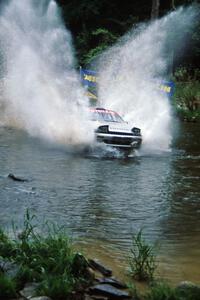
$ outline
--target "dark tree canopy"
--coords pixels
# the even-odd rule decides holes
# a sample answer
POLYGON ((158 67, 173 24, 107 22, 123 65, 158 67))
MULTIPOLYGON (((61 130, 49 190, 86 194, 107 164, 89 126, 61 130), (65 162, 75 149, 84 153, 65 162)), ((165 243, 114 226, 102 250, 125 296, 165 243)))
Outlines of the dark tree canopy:
MULTIPOLYGON (((157 13, 158 17, 163 15, 172 10, 177 8, 181 5, 186 5, 200 1, 188 0, 137 0, 108 0, 60 0, 56 0, 61 8, 62 14, 66 25, 71 31, 73 35, 76 50, 79 63, 83 65, 88 63, 93 57, 112 44, 121 36, 132 28, 136 23, 147 21, 151 19, 152 10, 152 6, 155 1, 159 5, 157 13)), ((185 60, 189 64, 196 66, 198 65, 200 50, 200 24, 190 38, 190 42, 191 46, 185 60)))
MULTIPOLYGON (((152 16, 152 12, 155 14, 154 17, 161 17, 170 11, 176 9, 181 5, 188 5, 194 3, 198 3, 200 7, 200 0, 119 0, 55 0, 61 8, 62 16, 67 28, 69 28, 72 33, 79 64, 84 65, 89 63, 91 59, 113 44, 121 36, 139 23, 149 21, 152 16)), ((187 54, 184 58, 184 63, 191 66, 200 67, 199 63, 200 59, 200 23, 199 23, 189 38, 189 46, 187 49, 187 54)), ((0 5, 6 3, 11 0, 0 0, 0 5)), ((200 12, 199 14, 199 21, 200 19, 200 12)))

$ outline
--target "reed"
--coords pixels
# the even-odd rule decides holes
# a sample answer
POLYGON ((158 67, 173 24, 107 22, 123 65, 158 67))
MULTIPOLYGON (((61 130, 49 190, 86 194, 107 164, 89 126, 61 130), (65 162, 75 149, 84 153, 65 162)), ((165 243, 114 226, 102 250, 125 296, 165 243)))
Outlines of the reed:
POLYGON ((132 246, 130 250, 130 254, 128 259, 130 270, 130 275, 139 281, 149 281, 153 280, 155 271, 157 266, 156 259, 155 250, 155 246, 152 246, 147 243, 143 237, 141 229, 137 234, 133 236, 132 241, 132 246))
POLYGON ((144 299, 145 300, 181 300, 176 289, 169 286, 168 284, 164 282, 159 282, 161 283, 157 283, 152 286, 149 291, 145 294, 144 299))

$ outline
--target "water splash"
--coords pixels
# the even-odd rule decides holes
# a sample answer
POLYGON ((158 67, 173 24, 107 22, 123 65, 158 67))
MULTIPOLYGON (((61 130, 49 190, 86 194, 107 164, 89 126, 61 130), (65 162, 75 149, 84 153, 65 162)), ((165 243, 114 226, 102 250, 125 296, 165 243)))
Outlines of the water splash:
MULTIPOLYGON (((94 137, 87 113, 88 102, 80 83, 79 75, 76 71, 71 36, 62 23, 57 5, 54 0, 10 0, 1 8, 0 15, 0 66, 0 114, 1 124, 15 126, 26 130, 32 135, 57 143, 67 145, 78 145, 92 142, 94 137)), ((103 54, 100 60, 100 75, 99 96, 103 106, 116 110, 123 114, 126 120, 141 128, 143 133, 144 148, 156 150, 169 150, 172 134, 171 128, 173 124, 169 100, 155 88, 155 81, 164 78, 169 67, 172 54, 171 49, 179 49, 185 29, 190 27, 195 14, 195 9, 189 8, 176 11, 159 20, 139 26, 136 30, 132 30, 107 52, 103 54)))
POLYGON ((173 123, 170 100, 156 88, 158 82, 166 78, 175 52, 180 50, 185 41, 185 34, 193 25, 196 14, 196 10, 193 6, 188 8, 181 8, 156 21, 141 25, 127 34, 114 46, 102 55, 98 62, 98 66, 100 74, 99 95, 100 100, 103 106, 116 110, 123 114, 126 120, 141 128, 143 135, 143 150, 151 151, 165 151, 170 150, 170 145, 172 137, 172 131, 173 123))
POLYGON ((12 125, 26 130, 30 134, 47 140, 53 142, 70 145, 85 143, 90 142, 93 138, 93 131, 87 121, 87 112, 88 100, 85 95, 80 83, 79 76, 75 69, 75 61, 73 53, 72 42, 71 36, 62 23, 57 5, 53 0, 40 1, 28 0, 10 0, 2 9, 0 15, 0 40, 1 44, 0 51, 1 72, 0 76, 1 86, 0 104, 1 108, 1 119, 4 125, 12 125))

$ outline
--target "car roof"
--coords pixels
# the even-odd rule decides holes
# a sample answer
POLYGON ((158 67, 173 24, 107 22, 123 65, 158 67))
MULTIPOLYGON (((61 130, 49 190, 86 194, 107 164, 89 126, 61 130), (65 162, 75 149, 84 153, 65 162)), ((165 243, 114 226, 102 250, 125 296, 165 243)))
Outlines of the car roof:
POLYGON ((90 108, 90 111, 93 112, 100 112, 114 114, 118 114, 116 112, 108 109, 96 107, 97 108, 90 108))

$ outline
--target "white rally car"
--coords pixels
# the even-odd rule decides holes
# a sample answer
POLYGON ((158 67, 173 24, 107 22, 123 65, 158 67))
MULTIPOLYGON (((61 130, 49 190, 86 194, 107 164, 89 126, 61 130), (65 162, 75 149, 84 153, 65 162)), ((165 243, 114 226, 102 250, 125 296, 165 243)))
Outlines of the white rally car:
POLYGON ((102 142, 109 146, 114 147, 129 153, 134 149, 138 149, 140 147, 142 140, 141 130, 136 127, 132 127, 126 122, 122 118, 119 114, 114 111, 101 108, 90 108, 91 120, 95 122, 95 133, 97 142, 102 142))

